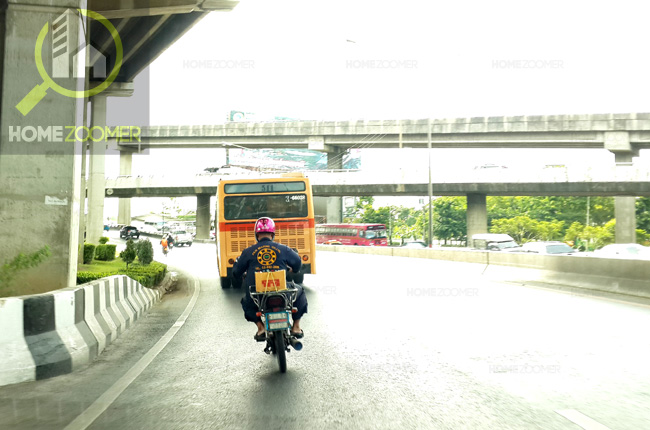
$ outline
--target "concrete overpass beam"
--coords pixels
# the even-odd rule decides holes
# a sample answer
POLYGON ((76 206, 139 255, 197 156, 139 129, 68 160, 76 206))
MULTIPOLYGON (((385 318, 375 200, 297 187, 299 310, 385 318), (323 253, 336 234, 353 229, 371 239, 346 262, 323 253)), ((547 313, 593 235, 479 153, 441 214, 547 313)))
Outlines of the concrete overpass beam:
MULTIPOLYGON (((623 196, 615 196, 615 216, 616 220, 615 235, 615 243, 636 243, 636 220, 635 197, 623 196)), ((625 153, 617 152, 615 155, 615 161, 617 165, 621 164, 628 165, 632 163, 633 153, 625 153)))
MULTIPOLYGON (((86 228, 86 243, 98 244, 100 238, 103 234, 104 217, 103 219, 104 207, 105 185, 105 163, 106 143, 105 139, 96 142, 89 139, 90 152, 89 173, 89 177, 87 185, 88 195, 88 220, 86 228)), ((104 129, 106 122, 106 97, 102 94, 91 97, 91 128, 96 126, 104 129)))
MULTIPOLYGON (((51 89, 40 91, 34 86, 43 82, 36 67, 33 54, 37 43, 37 36, 45 24, 64 19, 68 27, 68 38, 61 47, 68 50, 77 48, 82 42, 79 37, 79 20, 75 14, 64 15, 65 8, 53 8, 49 2, 20 3, 4 1, 0 15, 0 235, 3 241, 0 263, 12 261, 19 253, 32 254, 46 246, 50 248, 50 256, 34 268, 21 271, 11 285, 15 294, 34 294, 74 286, 76 281, 81 186, 80 182, 81 144, 77 142, 65 142, 66 128, 83 126, 80 114, 83 110, 78 99, 61 96, 51 89), (56 137, 61 131, 64 138, 56 137)), ((58 71, 71 76, 77 62, 70 55, 57 62, 58 71)), ((47 41, 41 45, 46 68, 51 74, 52 44, 47 41)), ((65 88, 77 88, 77 78, 56 78, 56 83, 65 88)), ((82 5, 71 1, 66 4, 74 10, 82 5)))
MULTIPOLYGON (((131 211, 130 198, 120 198, 118 205, 118 224, 130 225, 131 220, 131 211)), ((120 176, 131 176, 132 168, 132 157, 133 153, 129 151, 120 151, 120 176)))
POLYGON ((473 194, 467 194, 467 245, 471 246, 471 239, 472 235, 482 233, 488 233, 486 194, 473 194))
POLYGON ((638 151, 635 150, 630 141, 629 131, 605 131, 604 134, 604 148, 616 154, 630 154, 634 156, 638 156, 638 151))
POLYGON ((196 222, 196 239, 209 239, 210 227, 210 204, 211 194, 198 194, 197 197, 196 222))

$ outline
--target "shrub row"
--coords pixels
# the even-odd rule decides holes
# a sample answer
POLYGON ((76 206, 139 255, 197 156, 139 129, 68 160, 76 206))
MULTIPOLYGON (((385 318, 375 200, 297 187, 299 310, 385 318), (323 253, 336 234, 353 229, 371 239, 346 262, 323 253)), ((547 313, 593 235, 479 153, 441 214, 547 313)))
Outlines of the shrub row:
POLYGON ((123 273, 147 287, 152 287, 161 283, 166 273, 167 265, 157 262, 153 262, 147 266, 135 265, 130 266, 127 270, 119 271, 123 273))
POLYGON ((77 273, 77 285, 93 281, 102 278, 120 274, 124 274, 135 280, 146 287, 152 287, 161 283, 166 273, 167 267, 164 263, 153 262, 147 266, 133 265, 126 269, 117 270, 112 272, 87 272, 81 271, 77 273))
POLYGON ((112 276, 117 274, 117 271, 111 272, 94 272, 78 271, 77 274, 77 285, 86 283, 102 278, 112 276))
POLYGON ((101 244, 96 246, 95 251, 95 259, 102 261, 111 261, 115 259, 116 253, 116 244, 101 244))
POLYGON ((83 257, 83 264, 90 264, 92 261, 93 257, 95 253, 95 245, 86 243, 84 244, 83 257))

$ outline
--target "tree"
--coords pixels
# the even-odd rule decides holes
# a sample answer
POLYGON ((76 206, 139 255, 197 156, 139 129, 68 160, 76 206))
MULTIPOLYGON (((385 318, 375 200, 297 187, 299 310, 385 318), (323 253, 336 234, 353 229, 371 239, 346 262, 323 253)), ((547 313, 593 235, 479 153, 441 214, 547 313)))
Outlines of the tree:
POLYGON ((129 239, 126 244, 126 249, 121 252, 120 253, 120 257, 126 264, 127 270, 129 265, 130 264, 135 260, 136 256, 136 248, 134 243, 132 239, 129 239))
POLYGON ((357 201, 354 207, 348 215, 347 219, 351 222, 362 222, 365 213, 373 209, 374 198, 367 196, 361 196, 357 201))
POLYGON ((443 239, 446 246, 448 240, 465 240, 467 227, 466 222, 467 213, 466 200, 464 197, 440 197, 432 202, 433 206, 433 235, 438 238, 443 239))
POLYGON ((393 229, 396 235, 400 240, 401 244, 403 244, 405 239, 417 239, 418 237, 416 226, 418 216, 420 215, 420 211, 410 208, 400 207, 396 209, 397 218, 395 220, 393 229))
POLYGON ((494 220, 491 230, 492 233, 502 233, 510 235, 518 243, 522 244, 535 239, 538 233, 539 226, 539 222, 527 216, 518 216, 511 218, 503 218, 494 220))
POLYGON ((582 238, 585 226, 579 222, 573 222, 570 226, 566 231, 564 236, 564 240, 568 242, 572 242, 576 245, 580 240, 582 238))
POLYGON ((153 252, 154 254, 152 243, 148 240, 140 240, 136 245, 136 252, 138 260, 141 264, 145 265, 149 265, 153 260, 153 252))
POLYGON ((589 225, 602 225, 614 217, 614 199, 610 197, 569 197, 547 196, 537 197, 529 196, 507 197, 489 196, 487 199, 488 223, 491 227, 494 220, 504 218, 511 218, 521 215, 525 215, 535 220, 542 221, 564 221, 566 227, 574 222, 587 223, 587 206, 589 206, 589 225))
POLYGON ((537 238, 543 241, 559 240, 563 235, 565 221, 539 221, 538 224, 537 238))
POLYGON ((615 221, 613 218, 603 226, 585 226, 583 233, 583 237, 588 243, 587 250, 592 251, 614 242, 615 230, 615 221))
POLYGON ((636 204, 636 222, 638 228, 646 231, 650 231, 650 197, 641 197, 636 199, 635 206, 636 204))

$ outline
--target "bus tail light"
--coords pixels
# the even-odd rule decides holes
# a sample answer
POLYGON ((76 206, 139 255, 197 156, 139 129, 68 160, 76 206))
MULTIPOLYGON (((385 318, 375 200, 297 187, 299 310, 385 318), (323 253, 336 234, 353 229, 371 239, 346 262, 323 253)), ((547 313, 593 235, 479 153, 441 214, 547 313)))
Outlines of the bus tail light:
POLYGON ((302 258, 302 260, 306 262, 307 260, 308 262, 309 256, 307 255, 303 255, 302 258))
POLYGON ((231 258, 228 260, 228 264, 233 265, 235 261, 233 261, 235 260, 231 258))

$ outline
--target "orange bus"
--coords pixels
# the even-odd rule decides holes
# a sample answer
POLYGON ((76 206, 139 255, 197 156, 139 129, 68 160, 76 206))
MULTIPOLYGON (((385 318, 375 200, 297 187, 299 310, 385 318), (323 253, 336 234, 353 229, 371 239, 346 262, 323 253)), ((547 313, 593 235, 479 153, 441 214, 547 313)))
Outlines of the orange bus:
POLYGON ((315 256, 316 248, 315 241, 313 199, 309 179, 298 173, 291 173, 276 177, 261 177, 253 179, 243 179, 221 180, 217 191, 215 220, 216 220, 217 259, 221 288, 240 287, 240 282, 235 282, 232 277, 232 267, 236 258, 240 256, 242 251, 255 243, 254 227, 255 221, 261 217, 271 217, 276 225, 275 241, 297 250, 303 262, 300 273, 292 274, 294 282, 302 283, 305 273, 316 274, 315 256))

